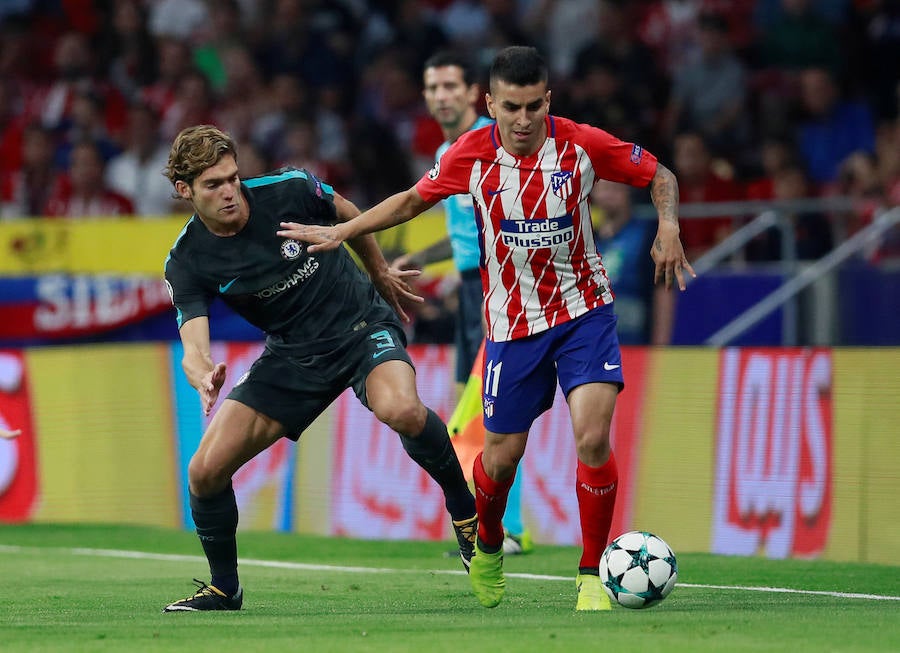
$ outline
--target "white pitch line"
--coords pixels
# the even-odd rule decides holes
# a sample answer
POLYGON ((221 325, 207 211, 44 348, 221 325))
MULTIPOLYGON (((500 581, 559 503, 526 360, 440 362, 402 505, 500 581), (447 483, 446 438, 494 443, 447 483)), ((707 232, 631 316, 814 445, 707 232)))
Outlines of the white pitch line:
MULTIPOLYGON (((63 554, 98 557, 150 560, 169 562, 207 563, 206 558, 198 555, 168 554, 113 549, 32 547, 12 545, 0 545, 0 554, 35 553, 50 551, 63 554)), ((758 586, 735 586, 685 583, 679 582, 676 587, 703 589, 752 591, 756 592, 800 594, 850 599, 900 601, 900 596, 813 590, 758 586)), ((282 561, 240 558, 240 565, 303 571, 321 571, 382 574, 389 573, 423 573, 421 569, 404 569, 329 565, 282 561)), ((528 573, 505 573, 506 577, 534 580, 573 582, 571 577, 528 573)), ((437 575, 465 575, 463 570, 433 569, 424 571, 437 575)))

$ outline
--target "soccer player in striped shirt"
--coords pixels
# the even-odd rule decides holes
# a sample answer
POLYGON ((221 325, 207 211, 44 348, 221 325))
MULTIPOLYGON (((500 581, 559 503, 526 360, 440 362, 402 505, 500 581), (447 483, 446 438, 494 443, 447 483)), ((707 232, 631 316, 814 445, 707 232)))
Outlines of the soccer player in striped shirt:
POLYGON ((444 198, 464 191, 472 195, 480 231, 481 273, 487 322, 483 400, 486 434, 484 450, 473 464, 479 529, 469 576, 475 595, 485 608, 498 605, 506 589, 502 566, 502 518, 508 494, 533 421, 552 405, 556 381, 565 393, 572 419, 577 455, 576 488, 584 546, 576 578, 577 610, 605 610, 611 607, 598 576, 599 559, 608 542, 618 480, 617 466, 610 445, 610 429, 617 396, 624 386, 612 291, 591 231, 589 195, 595 180, 602 179, 648 188, 660 220, 650 253, 655 263, 655 281, 684 290, 686 273, 694 275, 679 238, 677 181, 673 173, 639 145, 621 141, 601 129, 549 114, 550 95, 546 63, 535 48, 515 46, 499 51, 491 67, 487 109, 497 124, 463 134, 415 186, 389 198, 352 220, 332 227, 284 222, 277 234, 311 243, 310 252, 336 248, 343 240, 406 222, 444 198))

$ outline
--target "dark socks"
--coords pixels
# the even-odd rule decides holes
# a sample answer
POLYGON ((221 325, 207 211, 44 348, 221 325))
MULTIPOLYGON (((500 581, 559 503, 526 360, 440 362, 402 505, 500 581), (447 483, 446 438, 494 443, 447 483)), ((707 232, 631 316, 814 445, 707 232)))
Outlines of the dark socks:
POLYGON ((232 485, 230 483, 223 491, 210 497, 200 498, 190 493, 190 503, 192 515, 201 544, 210 566, 211 584, 229 596, 235 594, 238 589, 236 531, 238 523, 238 510, 232 485))
POLYGON ((429 408, 423 431, 416 437, 410 437, 400 434, 400 439, 407 454, 434 479, 443 490, 445 497, 445 505, 453 520, 458 521, 469 518, 475 514, 475 502, 464 476, 456 454, 450 441, 446 424, 429 408))

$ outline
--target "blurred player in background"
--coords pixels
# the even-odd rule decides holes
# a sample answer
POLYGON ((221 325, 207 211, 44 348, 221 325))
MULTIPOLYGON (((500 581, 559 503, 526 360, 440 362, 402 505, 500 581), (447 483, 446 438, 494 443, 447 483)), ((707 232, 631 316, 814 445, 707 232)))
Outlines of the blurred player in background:
POLYGON ((588 194, 599 177, 649 189, 660 219, 650 254, 656 263, 655 279, 685 289, 685 271, 694 274, 679 238, 677 181, 674 174, 638 145, 623 142, 602 130, 550 115, 547 66, 535 48, 515 46, 500 50, 492 63, 487 108, 497 124, 462 135, 431 170, 410 189, 394 195, 349 222, 329 227, 286 222, 278 235, 310 242, 311 253, 337 248, 343 240, 406 222, 446 197, 467 191, 474 196, 484 250, 483 277, 488 323, 483 399, 486 436, 483 453, 475 459, 474 474, 479 522, 476 552, 470 567, 470 583, 481 605, 496 607, 504 595, 502 516, 515 471, 524 452, 531 423, 552 405, 557 380, 566 395, 574 431, 577 455, 576 488, 584 546, 576 578, 577 610, 606 610, 611 605, 599 579, 599 559, 608 542, 619 476, 610 444, 610 427, 618 393, 624 386, 612 292, 593 239, 588 194))
POLYGON ((421 402, 398 315, 407 319, 400 301, 420 301, 404 280, 418 272, 390 269, 371 235, 350 240, 370 276, 361 271, 344 248, 312 256, 303 244, 275 236, 280 221, 301 219, 324 225, 351 219, 360 213, 354 205, 308 172, 289 167, 241 182, 233 139, 213 126, 201 125, 180 131, 171 148, 166 173, 181 198, 190 202, 194 212, 165 261, 165 277, 176 309, 180 336, 184 346, 183 370, 192 386, 198 390, 204 412, 209 415, 225 379, 226 366, 211 359, 208 306, 217 296, 249 322, 267 333, 266 350, 220 405, 188 467, 191 512, 210 567, 211 581, 191 596, 168 605, 163 611, 240 610, 244 595, 238 579, 236 536, 238 513, 231 478, 241 466, 283 436, 294 440, 347 388, 352 387, 360 401, 381 421, 399 433, 406 452, 442 487, 466 570, 472 555, 477 523, 474 501, 442 420, 421 402))
MULTIPOLYGON (((477 379, 473 367, 484 339, 482 282, 479 265, 481 252, 472 196, 466 192, 443 199, 448 236, 420 251, 403 255, 392 263, 399 269, 422 269, 427 265, 452 258, 460 276, 455 334, 457 396, 461 399, 466 384, 473 384, 476 403, 467 402, 474 410, 467 410, 465 404, 454 421, 460 428, 468 426, 472 419, 481 420, 480 394, 481 369, 477 369, 477 379)), ((444 50, 432 56, 425 62, 423 70, 424 96, 428 111, 438 123, 446 140, 437 150, 435 157, 438 162, 450 146, 465 132, 492 124, 492 119, 477 114, 476 105, 480 96, 480 90, 472 64, 461 54, 444 50)), ((526 553, 533 549, 531 534, 525 530, 521 513, 521 474, 517 474, 511 490, 504 518, 505 533, 504 550, 510 554, 526 553)), ((457 429, 450 428, 451 436, 455 436, 457 429)), ((454 437, 455 447, 461 442, 454 437)))

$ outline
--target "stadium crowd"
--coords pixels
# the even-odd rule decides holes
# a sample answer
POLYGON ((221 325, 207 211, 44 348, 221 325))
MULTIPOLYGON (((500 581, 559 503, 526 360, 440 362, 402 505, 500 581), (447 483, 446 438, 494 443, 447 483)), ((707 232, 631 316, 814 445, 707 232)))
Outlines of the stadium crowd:
MULTIPOLYGON (((163 215, 179 209, 161 172, 171 140, 184 126, 213 122, 238 140, 242 177, 286 165, 304 167, 327 180, 362 208, 410 185, 429 167, 443 135, 422 101, 421 63, 437 50, 451 48, 466 51, 483 68, 504 45, 537 45, 551 65, 553 112, 590 123, 657 153, 678 176, 682 203, 843 196, 860 200, 852 214, 807 215, 796 221, 798 257, 813 259, 870 220, 878 209, 900 205, 900 0, 164 0, 7 0, 0 5, 0 219, 28 216, 163 215)), ((735 217, 683 220, 681 237, 692 259, 734 229, 735 217)), ((760 238, 747 249, 748 259, 766 261, 781 256, 776 240, 760 238)))

